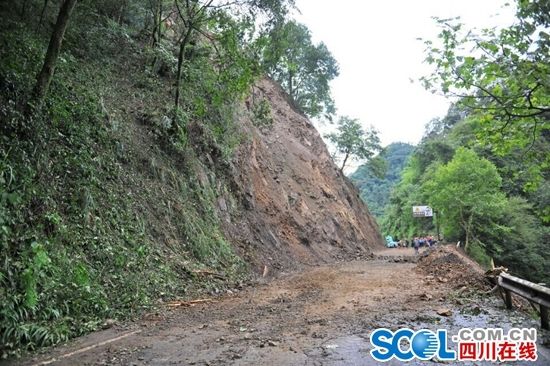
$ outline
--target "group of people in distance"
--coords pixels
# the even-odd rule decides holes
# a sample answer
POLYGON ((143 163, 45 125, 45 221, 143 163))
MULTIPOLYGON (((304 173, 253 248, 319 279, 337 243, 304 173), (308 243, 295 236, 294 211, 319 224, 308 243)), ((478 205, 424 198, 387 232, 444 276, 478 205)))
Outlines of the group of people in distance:
POLYGON ((433 236, 429 235, 428 236, 422 237, 414 237, 412 241, 402 239, 398 241, 398 247, 410 247, 408 246, 414 247, 416 253, 418 253, 420 247, 425 246, 430 247, 437 243, 437 241, 433 236))

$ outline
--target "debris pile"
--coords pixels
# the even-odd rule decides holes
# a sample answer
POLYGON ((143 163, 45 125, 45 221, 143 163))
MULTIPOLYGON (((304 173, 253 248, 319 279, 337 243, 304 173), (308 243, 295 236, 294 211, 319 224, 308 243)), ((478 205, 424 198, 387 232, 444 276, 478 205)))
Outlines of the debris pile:
POLYGON ((453 246, 443 246, 431 250, 428 255, 424 256, 419 259, 417 267, 420 272, 429 276, 435 280, 442 283, 448 283, 454 288, 458 288, 466 286, 471 287, 475 287, 481 289, 486 289, 488 285, 484 275, 484 271, 479 265, 453 246))

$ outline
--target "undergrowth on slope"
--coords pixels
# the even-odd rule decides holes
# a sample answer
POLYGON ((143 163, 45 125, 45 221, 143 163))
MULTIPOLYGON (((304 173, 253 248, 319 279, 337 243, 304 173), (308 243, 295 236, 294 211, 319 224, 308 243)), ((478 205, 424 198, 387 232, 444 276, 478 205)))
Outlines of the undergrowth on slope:
MULTIPOLYGON (((246 266, 235 254, 221 232, 214 204, 220 190, 226 192, 224 180, 203 164, 187 141, 188 115, 165 117, 172 123, 180 123, 180 134, 168 141, 162 122, 158 124, 158 141, 165 145, 151 150, 160 152, 157 158, 149 155, 145 169, 140 155, 127 146, 132 144, 129 126, 136 114, 163 114, 165 110, 146 110, 145 103, 156 103, 166 95, 162 81, 145 73, 134 78, 118 75, 117 62, 91 57, 86 41, 73 53, 67 51, 62 54, 49 95, 41 109, 28 118, 20 112, 33 84, 43 53, 44 40, 18 23, 6 24, 0 31, 0 231, 0 353, 2 358, 18 355, 23 351, 55 344, 98 328, 105 318, 125 318, 137 315, 160 299, 190 296, 200 289, 206 291, 224 286, 217 279, 197 278, 193 270, 206 267, 223 272, 228 283, 240 281, 246 273, 246 266), (161 160, 166 145, 179 159, 177 167, 161 160), (164 227, 155 220, 165 220, 173 224, 169 234, 158 232, 164 227), (206 181, 201 182, 194 177, 197 171, 210 172, 206 181), (171 237, 170 246, 160 241, 163 235, 171 237), (129 85, 113 85, 112 80, 121 80, 129 85), (163 186, 171 191, 166 195, 162 194, 163 186)), ((228 157, 241 139, 226 118, 207 131, 223 160, 228 157), (227 143, 216 145, 223 134, 227 143)), ((121 28, 100 30, 119 43, 131 43, 121 28)), ((148 57, 137 52, 135 58, 138 64, 148 57)), ((68 42, 75 41, 74 35, 68 34, 68 42)))

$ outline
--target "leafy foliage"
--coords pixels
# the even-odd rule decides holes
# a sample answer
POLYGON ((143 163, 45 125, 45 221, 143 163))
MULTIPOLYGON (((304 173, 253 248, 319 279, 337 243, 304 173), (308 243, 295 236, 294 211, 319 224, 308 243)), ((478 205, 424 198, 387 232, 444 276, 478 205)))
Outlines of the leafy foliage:
POLYGON ((413 204, 429 201, 436 208, 447 240, 467 240, 469 253, 482 263, 488 263, 491 256, 497 264, 508 266, 515 272, 535 281, 548 280, 548 276, 542 268, 550 266, 548 251, 543 244, 548 238, 548 197, 547 193, 550 139, 548 133, 549 123, 550 85, 548 84, 549 42, 548 30, 550 23, 548 3, 544 1, 529 1, 517 0, 517 22, 501 29, 466 30, 457 19, 437 19, 441 31, 437 41, 426 40, 426 61, 434 66, 433 74, 422 78, 426 88, 454 98, 456 102, 444 119, 430 121, 425 136, 411 157, 400 182, 391 194, 389 207, 382 221, 383 228, 409 235, 435 230, 433 223, 412 219, 408 208, 413 204))
POLYGON ((465 249, 468 250, 471 240, 477 238, 477 224, 482 221, 485 225, 504 207, 506 200, 505 196, 500 190, 502 180, 493 164, 485 159, 478 157, 476 153, 467 149, 459 148, 451 161, 447 164, 435 167, 431 179, 425 182, 422 188, 428 198, 430 204, 442 218, 445 237, 460 236, 461 230, 465 237, 465 249))
POLYGON ((359 121, 346 116, 341 116, 337 123, 337 131, 324 136, 333 143, 336 149, 336 155, 342 155, 342 161, 340 170, 342 173, 349 159, 355 159, 362 160, 371 159, 375 153, 381 150, 380 142, 377 131, 372 128, 365 131, 359 121))
MULTIPOLYGON (((211 0, 203 1, 186 1, 176 0, 174 3, 176 12, 181 22, 178 41, 179 45, 175 92, 175 108, 179 107, 181 77, 187 74, 183 71, 185 67, 184 63, 194 58, 197 54, 195 47, 199 37, 210 42, 219 59, 205 64, 211 65, 215 71, 222 71, 222 79, 224 65, 227 61, 231 64, 240 66, 239 72, 232 72, 230 78, 224 80, 225 84, 232 86, 237 90, 226 90, 218 95, 225 95, 229 98, 234 97, 234 93, 243 88, 246 92, 259 71, 256 61, 253 57, 248 57, 247 52, 243 50, 245 36, 253 40, 256 27, 269 29, 272 22, 282 21, 288 10, 288 7, 293 5, 293 1, 281 0, 258 1, 252 0, 239 2, 227 1, 215 2, 211 0), (262 25, 258 25, 257 18, 260 14, 268 20, 262 25)), ((214 87, 208 92, 214 92, 218 90, 214 87)))
MULTIPOLYGON (((212 174, 211 170, 224 169, 224 161, 239 137, 231 123, 233 105, 244 93, 253 78, 242 72, 246 54, 242 52, 237 25, 228 18, 218 18, 216 31, 223 46, 224 63, 219 67, 209 63, 215 50, 212 44, 206 45, 208 53, 189 61, 190 88, 185 96, 187 109, 171 117, 166 101, 166 82, 147 67, 150 52, 143 52, 135 28, 110 21, 99 14, 102 3, 92 3, 89 7, 75 8, 74 17, 88 20, 69 27, 50 90, 40 110, 30 118, 22 113, 41 61, 45 37, 28 24, 34 17, 21 19, 8 9, 0 8, 4 21, 0 27, 0 218, 0 351, 2 358, 17 355, 26 350, 55 344, 97 328, 105 318, 127 318, 153 306, 157 299, 183 296, 226 286, 218 280, 195 277, 193 269, 207 266, 224 272, 229 282, 238 281, 246 275, 246 267, 223 236, 214 206, 220 193, 229 194, 222 173, 212 174), (173 166, 158 166, 154 156, 147 156, 143 162, 126 149, 137 116, 144 121, 144 128, 150 129, 148 115, 162 115, 154 130, 159 142, 154 155, 166 150, 174 157, 173 166), (145 206, 155 207, 159 216, 177 224, 166 226, 172 232, 159 234, 156 221, 147 216, 145 206), (191 137, 190 119, 204 120, 203 134, 191 137), (161 181, 175 191, 167 195, 154 188, 161 181), (212 156, 215 165, 204 166, 201 154, 212 156), (213 176, 200 182, 195 178, 199 171, 213 176), (182 128, 177 135, 169 133, 174 122, 182 128), (159 245, 163 234, 177 239, 165 237, 170 247, 159 245), (76 42, 79 34, 91 42, 76 42), (138 171, 143 175, 131 176, 128 171, 138 171), (90 11, 98 22, 90 22, 90 11)), ((174 50, 163 42, 167 57, 174 50)), ((174 63, 173 53, 166 61, 174 63)))
MULTIPOLYGON (((532 180, 523 169, 522 150, 513 150, 506 154, 495 155, 492 149, 482 144, 476 137, 478 129, 482 128, 478 120, 463 113, 462 119, 449 124, 442 122, 456 114, 453 106, 448 117, 440 121, 432 121, 420 145, 416 148, 403 171, 401 180, 392 191, 389 204, 381 221, 382 230, 406 238, 429 233, 435 234, 436 222, 440 225, 446 240, 468 242, 468 253, 481 263, 487 265, 492 257, 496 264, 509 267, 513 272, 535 281, 549 280, 543 267, 550 265, 550 259, 544 244, 548 234, 546 215, 542 206, 546 207, 549 201, 539 188, 534 191, 524 190, 524 180, 532 180), (436 219, 412 218, 411 206, 430 203, 436 210, 436 219)), ((537 143, 548 149, 548 144, 541 139, 537 143)), ((546 186, 548 177, 544 176, 541 186, 546 186)), ((536 165, 537 160, 531 162, 536 165)))
MULTIPOLYGON (((57 20, 61 2, 27 0, 16 6, 0 1, 0 233, 0 356, 5 359, 39 347, 53 345, 98 328, 105 318, 128 318, 156 305, 155 300, 191 296, 203 291, 218 291, 245 278, 249 271, 223 236, 217 210, 217 200, 223 195, 228 211, 236 206, 226 177, 232 153, 243 137, 235 122, 242 110, 238 107, 262 73, 261 56, 272 45, 271 30, 282 24, 294 0, 200 1, 132 0, 117 2, 105 0, 77 2, 63 31, 51 33, 49 25, 57 20), (41 67, 46 63, 48 88, 31 114, 25 111, 41 67), (207 267, 224 273, 226 280, 197 277, 193 270, 207 267), (43 57, 52 38, 59 42, 54 57, 43 57)), ((305 88, 298 99, 312 111, 329 100, 305 88)), ((272 116, 268 104, 260 101, 253 112, 259 126, 269 125, 272 116)), ((313 59, 329 55, 325 48, 312 45, 313 59)), ((320 92, 329 95, 327 82, 320 78, 320 92)), ((322 66, 322 62, 310 62, 307 71, 322 66)))
POLYGON ((294 21, 289 21, 281 25, 276 26, 270 33, 269 40, 263 50, 263 66, 269 75, 282 86, 299 109, 310 117, 316 117, 322 114, 329 118, 335 111, 334 102, 331 96, 329 82, 339 75, 338 64, 324 43, 316 45, 312 43, 310 31, 305 26, 294 21))
POLYGON ((416 153, 418 146, 409 159, 401 174, 401 180, 391 191, 389 199, 389 203, 381 220, 381 225, 382 231, 400 238, 411 239, 416 236, 420 236, 424 235, 433 229, 432 221, 428 218, 412 218, 412 206, 425 204, 425 197, 423 193, 419 188, 424 180, 421 160, 416 153))
POLYGON ((442 29, 437 44, 427 39, 427 61, 434 66, 434 72, 429 76, 423 78, 425 86, 435 92, 440 91, 459 100, 461 107, 466 109, 469 115, 480 123, 480 128, 476 130, 477 137, 496 152, 502 154, 518 148, 528 150, 531 158, 543 164, 538 170, 547 168, 549 164, 549 156, 535 147, 537 140, 548 134, 550 115, 550 82, 548 78, 550 71, 550 24, 548 1, 523 1, 517 1, 517 23, 502 29, 484 29, 480 31, 465 30, 462 24, 453 19, 437 19, 438 23, 442 29))
POLYGON ((375 217, 379 219, 383 216, 386 206, 389 202, 390 192, 394 186, 400 181, 401 173, 405 166, 410 155, 414 149, 412 145, 404 143, 392 143, 384 148, 379 155, 380 159, 386 162, 387 166, 386 171, 381 177, 377 176, 370 165, 366 164, 361 165, 355 172, 350 175, 350 179, 358 188, 361 194, 361 198, 368 204, 369 210, 375 217))

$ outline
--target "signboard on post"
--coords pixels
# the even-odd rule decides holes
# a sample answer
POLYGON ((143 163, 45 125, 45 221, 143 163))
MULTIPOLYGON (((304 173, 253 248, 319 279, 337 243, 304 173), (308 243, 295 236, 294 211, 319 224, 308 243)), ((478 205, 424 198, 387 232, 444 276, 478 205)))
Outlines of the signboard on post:
POLYGON ((413 206, 413 217, 433 217, 433 211, 431 207, 429 206, 413 206))

